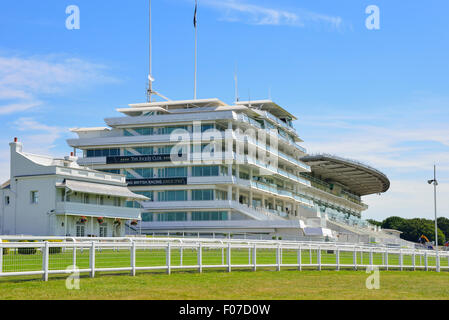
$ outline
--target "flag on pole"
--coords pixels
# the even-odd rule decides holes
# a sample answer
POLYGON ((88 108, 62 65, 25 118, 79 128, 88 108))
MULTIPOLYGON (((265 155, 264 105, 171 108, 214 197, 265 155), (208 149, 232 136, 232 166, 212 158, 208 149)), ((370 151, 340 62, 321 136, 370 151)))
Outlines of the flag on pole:
POLYGON ((197 4, 197 0, 195 2, 195 7, 194 18, 193 22, 195 29, 197 26, 197 6, 198 8, 197 4))

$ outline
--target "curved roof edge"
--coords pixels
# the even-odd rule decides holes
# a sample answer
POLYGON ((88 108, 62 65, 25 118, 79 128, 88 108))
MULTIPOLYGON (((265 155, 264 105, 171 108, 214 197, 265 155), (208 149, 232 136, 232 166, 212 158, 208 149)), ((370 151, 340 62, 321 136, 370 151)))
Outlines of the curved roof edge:
POLYGON ((327 154, 317 154, 315 155, 307 155, 300 160, 311 166, 313 172, 317 173, 323 177, 321 178, 332 180, 343 184, 360 195, 366 195, 386 192, 390 187, 390 181, 386 175, 380 171, 368 165, 358 161, 327 154))

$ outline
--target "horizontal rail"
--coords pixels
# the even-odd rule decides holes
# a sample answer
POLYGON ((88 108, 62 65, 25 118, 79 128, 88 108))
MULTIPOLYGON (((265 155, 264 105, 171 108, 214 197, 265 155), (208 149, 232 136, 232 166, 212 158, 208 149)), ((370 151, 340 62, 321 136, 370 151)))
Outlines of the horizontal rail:
MULTIPOLYGON (((311 268, 319 270, 323 268, 360 270, 374 267, 387 270, 421 270, 444 271, 449 270, 449 252, 418 249, 378 247, 321 242, 293 242, 289 241, 200 239, 156 238, 152 239, 130 238, 76 239, 65 239, 58 242, 42 241, 49 238, 42 237, 40 242, 24 242, 24 237, 17 237, 6 242, 0 242, 0 278, 23 276, 42 276, 43 280, 48 281, 48 275, 72 273, 70 266, 77 266, 77 273, 88 273, 94 278, 96 272, 129 272, 133 276, 138 271, 160 270, 169 273, 174 270, 194 269, 201 273, 204 269, 226 269, 230 272, 234 269, 246 268, 253 270, 260 268, 296 268, 300 270, 311 268)), ((38 241, 35 239, 27 239, 31 241, 38 241)))

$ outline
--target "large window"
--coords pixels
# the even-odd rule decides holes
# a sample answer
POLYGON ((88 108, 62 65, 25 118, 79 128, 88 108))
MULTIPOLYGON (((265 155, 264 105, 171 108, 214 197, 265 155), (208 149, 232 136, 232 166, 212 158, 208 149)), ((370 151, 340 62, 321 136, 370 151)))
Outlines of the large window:
POLYGON ((187 213, 185 212, 171 212, 167 213, 163 213, 157 214, 157 221, 186 221, 187 219, 187 213))
POLYGON ((187 168, 185 167, 169 167, 167 168, 159 168, 158 171, 158 177, 161 178, 183 177, 187 177, 187 168))
POLYGON ((210 189, 206 189, 208 190, 192 190, 192 200, 195 201, 201 201, 214 200, 214 190, 210 189))
POLYGON ((228 213, 226 212, 192 212, 192 220, 195 221, 219 221, 228 220, 228 213))
POLYGON ((98 171, 105 172, 105 173, 120 174, 120 169, 98 169, 98 171))
POLYGON ((142 213, 142 221, 145 222, 152 222, 153 220, 153 213, 142 213))
POLYGON ((86 157, 90 158, 91 157, 102 157, 115 156, 119 156, 120 154, 120 150, 119 148, 115 148, 113 149, 103 149, 87 150, 86 155, 86 157))
POLYGON ((140 135, 159 135, 170 134, 174 131, 178 129, 182 129, 188 131, 188 126, 170 126, 166 127, 158 127, 140 128, 124 129, 124 135, 127 136, 134 136, 135 134, 140 135))
POLYGON ((222 166, 199 166, 197 167, 192 167, 192 176, 197 177, 220 176, 222 176, 226 175, 226 168, 222 166))
POLYGON ((166 191, 158 192, 158 201, 165 201, 163 202, 172 201, 187 201, 187 191, 185 190, 181 190, 177 191, 166 191))
POLYGON ((141 176, 143 178, 153 178, 154 176, 154 172, 153 168, 134 168, 133 171, 125 169, 125 174, 127 179, 136 179, 140 178, 139 176, 141 176), (135 175, 136 173, 138 176, 135 175), (134 170, 135 174, 133 172, 134 170))

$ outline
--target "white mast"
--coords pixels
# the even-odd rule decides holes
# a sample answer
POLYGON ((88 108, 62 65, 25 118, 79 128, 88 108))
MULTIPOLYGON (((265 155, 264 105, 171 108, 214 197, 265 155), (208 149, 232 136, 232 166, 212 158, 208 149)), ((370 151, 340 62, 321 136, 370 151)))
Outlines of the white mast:
POLYGON ((194 17, 195 37, 195 41, 194 64, 194 100, 198 99, 197 98, 197 38, 198 34, 197 29, 197 18, 198 2, 199 1, 195 0, 195 10, 194 17))
POLYGON ((152 75, 152 41, 151 36, 152 32, 151 31, 151 24, 152 26, 151 19, 151 0, 149 0, 149 71, 148 80, 147 97, 147 101, 151 103, 152 101, 152 95, 156 95, 168 101, 172 101, 170 99, 157 92, 152 90, 152 84, 155 80, 152 75))
POLYGON ((149 72, 148 79, 147 98, 148 102, 152 102, 152 93, 153 95, 152 87, 152 83, 154 80, 152 76, 152 58, 151 33, 151 0, 149 0, 149 72))

